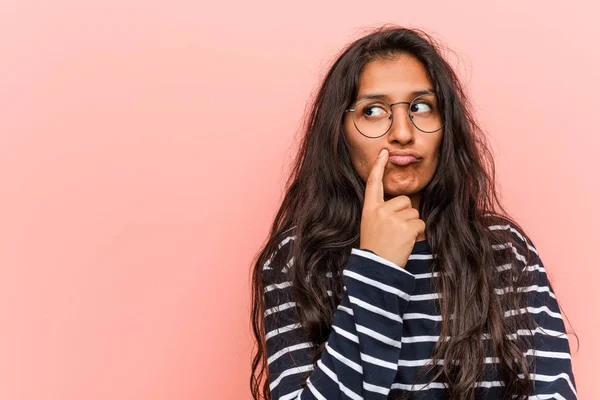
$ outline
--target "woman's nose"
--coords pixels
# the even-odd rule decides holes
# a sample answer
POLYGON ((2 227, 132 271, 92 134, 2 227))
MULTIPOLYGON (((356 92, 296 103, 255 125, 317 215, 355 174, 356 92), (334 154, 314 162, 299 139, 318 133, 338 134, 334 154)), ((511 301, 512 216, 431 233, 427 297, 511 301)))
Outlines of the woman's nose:
POLYGON ((414 132, 412 123, 407 115, 405 107, 398 107, 394 112, 392 122, 388 136, 390 142, 396 141, 402 144, 410 143, 413 140, 414 132))

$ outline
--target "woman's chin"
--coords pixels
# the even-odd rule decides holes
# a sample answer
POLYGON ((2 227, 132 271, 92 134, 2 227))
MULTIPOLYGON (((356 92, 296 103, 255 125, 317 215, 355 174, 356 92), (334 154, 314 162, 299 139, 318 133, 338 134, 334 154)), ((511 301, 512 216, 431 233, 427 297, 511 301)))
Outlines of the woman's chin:
POLYGON ((384 185, 385 196, 391 198, 396 197, 402 195, 409 196, 414 194, 418 191, 415 184, 393 184, 391 185, 384 185))

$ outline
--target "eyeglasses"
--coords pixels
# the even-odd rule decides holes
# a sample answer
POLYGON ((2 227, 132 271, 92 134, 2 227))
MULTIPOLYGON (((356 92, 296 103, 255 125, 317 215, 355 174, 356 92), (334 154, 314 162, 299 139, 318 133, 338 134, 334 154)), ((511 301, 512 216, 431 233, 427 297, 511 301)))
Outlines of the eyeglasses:
POLYGON ((437 100, 434 93, 427 93, 416 97, 410 102, 398 102, 390 104, 382 100, 374 99, 367 99, 359 101, 353 109, 346 109, 345 112, 351 112, 354 125, 359 132, 363 135, 370 138, 377 138, 386 134, 391 128, 393 121, 393 114, 392 107, 399 104, 408 104, 408 116, 414 126, 419 130, 426 133, 433 133, 440 130, 443 126, 442 119, 437 104, 437 100))

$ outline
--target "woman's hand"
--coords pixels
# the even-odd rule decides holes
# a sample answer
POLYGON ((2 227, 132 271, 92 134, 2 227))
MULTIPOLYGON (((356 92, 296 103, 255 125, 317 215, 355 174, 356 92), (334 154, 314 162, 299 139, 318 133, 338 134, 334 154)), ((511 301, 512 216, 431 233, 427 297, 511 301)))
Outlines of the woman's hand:
POLYGON ((388 159, 388 151, 384 148, 374 163, 367 181, 360 228, 360 248, 371 250, 378 255, 404 268, 419 235, 425 232, 425 222, 419 219, 419 211, 413 208, 410 198, 404 195, 398 196, 385 202, 384 197, 383 175, 388 159))

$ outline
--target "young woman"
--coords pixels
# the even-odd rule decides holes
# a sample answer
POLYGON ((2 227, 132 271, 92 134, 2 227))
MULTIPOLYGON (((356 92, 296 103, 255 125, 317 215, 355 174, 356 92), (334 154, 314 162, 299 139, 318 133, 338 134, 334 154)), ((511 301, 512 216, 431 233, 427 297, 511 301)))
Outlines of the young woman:
POLYGON ((459 80, 441 54, 439 45, 423 31, 386 26, 350 44, 331 67, 314 101, 288 188, 267 242, 257 258, 253 274, 253 326, 258 346, 250 385, 255 399, 486 399, 516 398, 573 399, 577 398, 569 345, 557 300, 541 260, 530 238, 500 205, 495 190, 493 161, 482 132, 474 119, 459 80))

